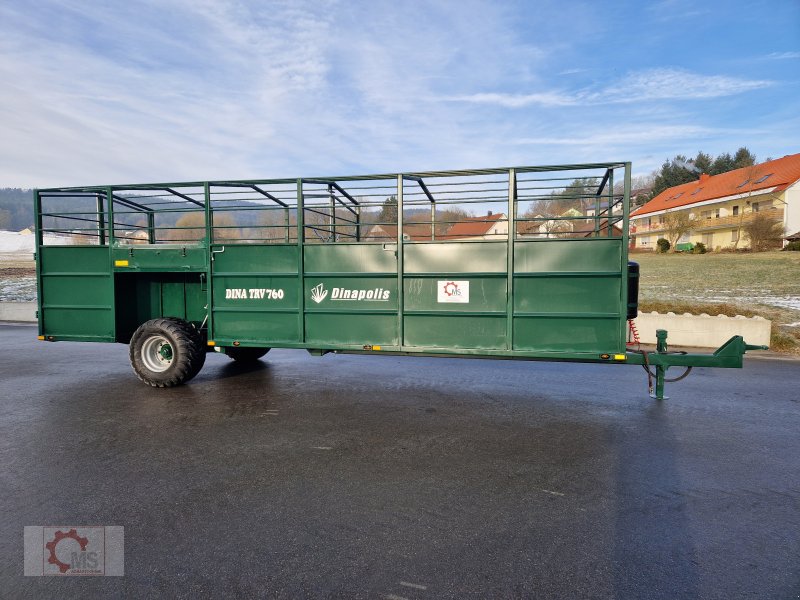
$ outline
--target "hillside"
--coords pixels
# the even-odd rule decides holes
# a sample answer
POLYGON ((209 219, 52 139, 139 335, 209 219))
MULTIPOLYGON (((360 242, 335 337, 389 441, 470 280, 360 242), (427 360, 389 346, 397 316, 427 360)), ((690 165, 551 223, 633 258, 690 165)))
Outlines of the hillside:
POLYGON ((7 230, 18 231, 27 227, 32 228, 34 220, 33 215, 33 194, 32 190, 16 188, 0 188, 0 230, 7 230))

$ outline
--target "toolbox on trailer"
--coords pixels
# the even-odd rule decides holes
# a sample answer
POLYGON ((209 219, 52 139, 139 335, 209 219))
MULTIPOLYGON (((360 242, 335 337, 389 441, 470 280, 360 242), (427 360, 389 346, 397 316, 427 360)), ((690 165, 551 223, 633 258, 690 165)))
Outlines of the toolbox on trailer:
POLYGON ((668 353, 665 333, 656 353, 627 351, 628 321, 637 315, 638 265, 628 262, 630 163, 592 164, 289 179, 142 184, 36 190, 39 339, 129 343, 135 373, 149 385, 164 387, 186 382, 201 369, 207 349, 223 352, 237 360, 256 360, 272 348, 302 348, 319 355, 336 352, 482 357, 641 364, 656 378, 655 395, 663 397, 664 373, 670 365, 740 367, 747 345, 737 336, 711 356, 668 353))

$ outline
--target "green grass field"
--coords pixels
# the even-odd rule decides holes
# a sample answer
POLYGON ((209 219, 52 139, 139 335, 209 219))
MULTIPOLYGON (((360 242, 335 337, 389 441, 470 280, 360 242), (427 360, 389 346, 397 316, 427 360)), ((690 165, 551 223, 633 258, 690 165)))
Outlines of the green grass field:
POLYGON ((800 252, 769 252, 743 254, 711 253, 702 255, 682 254, 632 254, 631 259, 641 264, 640 297, 641 310, 665 311, 732 315, 741 314, 747 316, 760 315, 773 321, 773 334, 772 347, 777 350, 800 352, 800 252))

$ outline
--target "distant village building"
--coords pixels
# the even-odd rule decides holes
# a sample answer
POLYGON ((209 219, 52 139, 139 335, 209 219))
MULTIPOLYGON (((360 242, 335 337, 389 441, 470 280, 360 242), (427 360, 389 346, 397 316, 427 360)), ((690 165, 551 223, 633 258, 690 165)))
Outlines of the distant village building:
MULTIPOLYGON (((443 233, 436 233, 445 223, 436 223, 436 232, 430 223, 403 223, 403 240, 410 241, 487 239, 495 239, 506 238, 508 234, 508 223, 504 214, 490 214, 477 217, 465 217, 454 223, 443 233)), ((365 239, 379 241, 397 241, 397 225, 375 225, 365 236, 365 239)))
POLYGON ((452 225, 446 234, 442 235, 441 239, 453 240, 462 239, 488 239, 507 238, 508 232, 508 221, 503 213, 495 214, 489 213, 484 216, 466 218, 452 225))
POLYGON ((800 153, 714 176, 702 174, 699 180, 667 189, 630 215, 631 246, 640 249, 655 249, 657 240, 666 235, 665 214, 672 212, 687 212, 693 228, 679 242, 702 243, 710 249, 733 247, 746 248, 748 244, 744 237, 744 226, 758 214, 766 214, 782 223, 784 233, 800 230, 800 153))

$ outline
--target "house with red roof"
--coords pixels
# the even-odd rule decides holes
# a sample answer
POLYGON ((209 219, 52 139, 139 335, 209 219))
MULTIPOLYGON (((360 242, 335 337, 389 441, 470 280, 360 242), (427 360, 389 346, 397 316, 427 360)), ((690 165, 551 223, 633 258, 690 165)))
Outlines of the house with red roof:
MULTIPOLYGON (((488 215, 476 217, 465 217, 456 222, 451 224, 445 233, 438 233, 439 227, 447 224, 439 223, 435 229, 428 223, 418 223, 412 222, 404 223, 403 230, 404 241, 450 240, 479 239, 495 239, 506 238, 508 233, 508 222, 503 213, 495 214, 489 213, 488 215)), ((374 226, 365 236, 366 239, 374 240, 397 241, 397 225, 382 224, 374 226)))
POLYGON ((448 230, 440 239, 454 240, 457 239, 495 239, 507 237, 508 233, 508 222, 503 213, 492 214, 491 212, 484 216, 474 217, 467 217, 455 223, 448 230))
POLYGON ((678 242, 703 243, 709 249, 720 249, 728 247, 747 248, 748 243, 744 236, 744 226, 758 214, 766 214, 782 223, 784 233, 800 230, 800 154, 793 154, 774 160, 713 176, 701 174, 699 180, 669 188, 630 214, 631 246, 640 249, 655 249, 657 240, 666 236, 665 213, 687 212, 693 228, 678 242))

